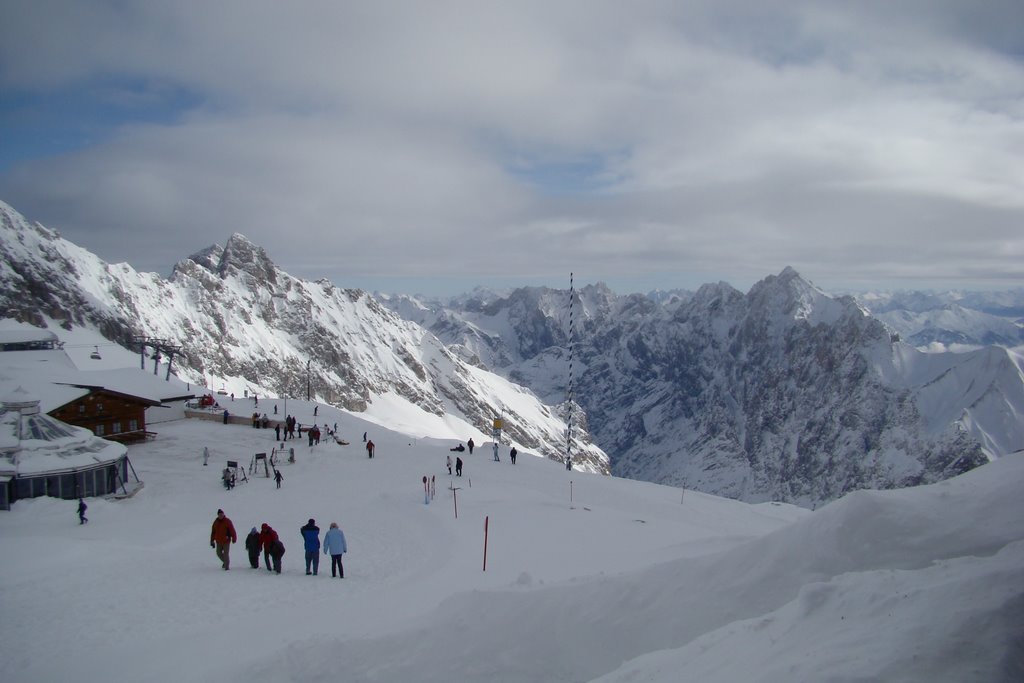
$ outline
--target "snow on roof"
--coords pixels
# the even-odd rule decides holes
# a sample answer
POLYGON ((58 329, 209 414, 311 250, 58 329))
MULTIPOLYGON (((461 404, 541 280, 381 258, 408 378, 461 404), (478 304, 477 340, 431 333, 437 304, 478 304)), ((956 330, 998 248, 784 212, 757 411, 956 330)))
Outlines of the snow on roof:
POLYGON ((0 406, 0 451, 0 473, 20 476, 85 469, 117 461, 127 453, 127 446, 97 437, 89 430, 64 423, 40 412, 39 401, 30 398, 31 394, 20 387, 7 396, 0 406))
POLYGON ((26 329, 0 329, 0 344, 23 343, 40 341, 41 342, 57 342, 58 338, 56 334, 49 330, 33 328, 26 329))
POLYGON ((39 401, 42 412, 48 413, 88 394, 91 388, 101 387, 109 391, 145 399, 158 403, 167 400, 193 397, 195 392, 189 391, 186 385, 175 377, 166 380, 163 375, 157 375, 139 368, 117 368, 97 370, 79 370, 63 350, 42 350, 0 353, 0 396, 4 396, 18 386, 24 387, 39 401))

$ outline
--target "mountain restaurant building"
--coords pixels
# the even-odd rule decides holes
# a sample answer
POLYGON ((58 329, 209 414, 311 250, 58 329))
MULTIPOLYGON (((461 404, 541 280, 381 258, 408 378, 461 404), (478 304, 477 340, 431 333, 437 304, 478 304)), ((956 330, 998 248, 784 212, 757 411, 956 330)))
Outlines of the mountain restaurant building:
MULTIPOLYGON (((64 423, 40 411, 40 402, 20 388, 0 402, 0 510, 8 510, 13 502, 19 499, 46 496, 68 499, 115 494, 129 495, 129 463, 126 445, 98 437, 89 430, 64 423)), ((136 475, 131 492, 141 486, 136 475)))
POLYGON ((160 401, 122 393, 99 386, 73 385, 88 392, 84 395, 49 412, 50 415, 65 423, 87 429, 97 436, 120 442, 130 442, 146 439, 146 424, 145 417, 147 408, 161 405, 160 401))

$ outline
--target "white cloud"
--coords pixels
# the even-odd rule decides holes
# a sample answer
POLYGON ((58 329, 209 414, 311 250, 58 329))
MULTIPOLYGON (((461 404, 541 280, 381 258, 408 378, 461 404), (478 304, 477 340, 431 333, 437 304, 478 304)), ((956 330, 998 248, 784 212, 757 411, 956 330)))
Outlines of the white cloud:
POLYGON ((837 273, 896 281, 903 277, 960 280, 996 273, 993 284, 1017 285, 1024 277, 1019 226, 1024 215, 1024 72, 1017 38, 1005 28, 1022 14, 1011 2, 966 10, 957 3, 841 7, 794 3, 752 9, 739 3, 559 3, 303 4, 298 9, 274 3, 39 3, 14 7, 0 32, 0 84, 25 97, 89 90, 130 119, 132 98, 166 98, 175 108, 159 123, 117 122, 92 145, 49 158, 15 163, 0 179, 0 197, 105 258, 159 270, 236 230, 265 245, 278 265, 297 275, 358 282, 359 275, 423 278, 456 268, 474 283, 526 273, 559 281, 570 268, 599 280, 700 270, 716 279, 755 279, 790 263, 823 286, 837 273))

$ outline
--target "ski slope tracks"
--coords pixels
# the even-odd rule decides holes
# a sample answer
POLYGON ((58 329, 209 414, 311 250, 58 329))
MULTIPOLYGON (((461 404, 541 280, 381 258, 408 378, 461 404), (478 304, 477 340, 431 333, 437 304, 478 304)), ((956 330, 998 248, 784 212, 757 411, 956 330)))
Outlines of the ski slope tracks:
MULTIPOLYGON (((670 487, 566 470, 556 463, 524 452, 513 467, 503 447, 496 463, 487 444, 464 454, 465 476, 449 477, 444 462, 456 440, 431 438, 409 410, 402 431, 321 404, 317 420, 334 425, 349 444, 292 442, 297 462, 282 465, 282 489, 256 471, 229 493, 218 480, 226 459, 248 465, 254 454, 278 447, 270 430, 185 419, 160 423, 156 440, 129 448, 129 457, 146 487, 130 500, 89 499, 88 525, 78 525, 75 502, 44 498, 18 501, 0 520, 5 575, 0 585, 0 653, 5 681, 90 680, 127 681, 475 681, 728 682, 741 681, 1020 681, 1024 670, 1024 454, 1010 455, 939 484, 902 490, 856 492, 814 512, 773 502, 753 505, 670 487), (300 528, 312 516, 323 532, 336 520, 348 539, 344 580, 330 577, 330 560, 321 555, 319 576, 305 576, 300 528), (281 575, 249 567, 243 545, 245 533, 265 522, 277 529, 287 548, 281 575), (224 572, 209 545, 210 525, 219 507, 232 519, 240 539, 224 572), (435 479, 436 494, 426 505, 422 476, 435 479), (378 448, 369 460, 361 440, 365 430, 378 448), (211 449, 211 466, 201 465, 204 445, 211 449)), ((312 423, 312 404, 290 399, 287 412, 312 423)), ((272 412, 273 401, 264 399, 260 411, 272 412)))

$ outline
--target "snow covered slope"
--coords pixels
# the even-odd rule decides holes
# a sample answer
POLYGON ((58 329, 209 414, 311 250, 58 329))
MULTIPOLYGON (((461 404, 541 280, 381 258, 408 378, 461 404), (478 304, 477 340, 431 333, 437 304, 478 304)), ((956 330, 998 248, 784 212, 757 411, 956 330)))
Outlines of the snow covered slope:
MULTIPOLYGON (((298 446, 296 463, 283 465, 283 486, 259 476, 225 493, 216 472, 227 458, 243 462, 274 445, 267 431, 194 420, 163 424, 158 440, 130 447, 129 456, 146 486, 136 497, 120 501, 89 499, 89 525, 79 527, 74 502, 42 498, 18 502, 0 520, 5 573, 0 585, 0 644, 6 681, 50 681, 101 678, 106 681, 355 681, 441 683, 531 683, 537 681, 622 683, 847 681, 1016 682, 1024 677, 1024 455, 1011 455, 935 485, 892 491, 858 491, 814 512, 780 504, 749 504, 665 486, 565 470, 556 463, 524 453, 516 466, 474 453, 462 478, 449 478, 443 462, 455 440, 415 439, 371 424, 360 416, 321 406, 322 419, 338 422, 340 433, 357 441, 364 430, 378 444, 378 456, 369 461, 358 446, 298 446), (344 580, 333 578, 323 557, 318 576, 305 576, 300 528, 312 516, 323 531, 336 520, 348 538, 344 580), (267 522, 279 532, 287 549, 281 576, 249 568, 242 541, 250 528, 267 522), (216 509, 225 509, 240 537, 223 572, 208 541, 216 509), (436 477, 436 496, 425 506, 421 476, 436 477), (212 450, 211 467, 202 467, 202 447, 212 450), (487 566, 483 568, 485 518, 488 522, 487 566)), ((306 421, 314 405, 299 400, 293 409, 306 421)))
MULTIPOLYGON (((4 257, 0 267, 0 301, 6 316, 42 327, 48 319, 60 320, 63 327, 86 326, 127 347, 138 336, 168 340, 181 346, 184 355, 174 360, 179 378, 202 387, 243 395, 310 397, 355 411, 364 411, 387 395, 434 416, 451 416, 450 427, 463 440, 473 437, 478 444, 491 439, 492 419, 503 417, 505 450, 510 442, 558 458, 564 453, 565 424, 555 409, 544 404, 529 391, 461 359, 421 326, 404 320, 361 291, 336 288, 326 280, 310 282, 294 278, 277 268, 264 250, 237 233, 222 247, 214 245, 178 263, 169 278, 134 271, 128 264, 109 265, 39 224, 31 224, 7 205, 0 203, 0 247, 4 257)), ((573 450, 576 468, 607 472, 609 458, 591 442, 583 425, 577 425, 573 450)))

